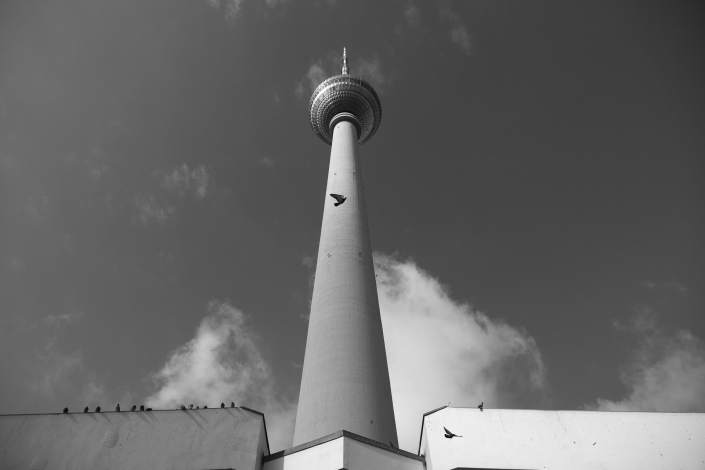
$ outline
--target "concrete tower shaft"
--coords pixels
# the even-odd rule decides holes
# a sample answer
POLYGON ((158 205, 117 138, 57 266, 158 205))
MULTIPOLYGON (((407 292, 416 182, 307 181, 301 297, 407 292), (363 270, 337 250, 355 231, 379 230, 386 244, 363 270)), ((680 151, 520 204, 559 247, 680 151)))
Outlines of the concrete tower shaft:
POLYGON ((358 149, 359 125, 351 119, 334 122, 331 127, 332 141, 329 170, 305 356, 293 444, 299 445, 341 430, 346 430, 385 443, 398 444, 384 340, 379 308, 358 149), (340 194, 347 198, 344 203, 337 206, 330 194, 340 194))

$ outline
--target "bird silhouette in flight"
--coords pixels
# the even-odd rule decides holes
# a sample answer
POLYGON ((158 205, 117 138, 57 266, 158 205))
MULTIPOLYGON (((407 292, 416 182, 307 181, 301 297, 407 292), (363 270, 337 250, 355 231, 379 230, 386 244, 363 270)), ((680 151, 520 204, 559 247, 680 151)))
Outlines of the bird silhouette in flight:
POLYGON ((337 202, 338 203, 334 203, 334 207, 335 205, 336 207, 344 203, 347 198, 341 195, 335 194, 330 194, 330 196, 334 198, 337 202))
POLYGON ((477 408, 481 410, 479 411, 483 411, 484 403, 483 401, 477 408))
POLYGON ((454 437, 462 437, 462 436, 455 434, 450 431, 446 428, 444 427, 445 432, 444 437, 450 439, 454 437))

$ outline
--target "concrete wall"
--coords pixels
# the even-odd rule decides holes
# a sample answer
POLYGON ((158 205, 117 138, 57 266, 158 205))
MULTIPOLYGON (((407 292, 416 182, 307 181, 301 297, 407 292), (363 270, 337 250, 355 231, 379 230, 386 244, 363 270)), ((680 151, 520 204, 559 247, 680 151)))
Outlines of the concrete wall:
POLYGON ((420 452, 426 455, 427 470, 448 470, 458 468, 548 469, 683 469, 705 469, 705 413, 663 413, 509 410, 446 408, 424 417, 420 452), (456 434, 463 436, 450 439, 444 438, 444 427, 456 434))
POLYGON ((323 443, 292 454, 286 455, 274 460, 268 461, 263 464, 263 470, 338 470, 344 467, 344 440, 341 436, 340 438, 323 443))
POLYGON ((262 454, 268 454, 263 415, 240 408, 197 410, 169 410, 146 412, 114 412, 0 416, 0 469, 64 470, 85 469, 213 469, 235 468, 239 470, 257 470, 261 468, 262 454))

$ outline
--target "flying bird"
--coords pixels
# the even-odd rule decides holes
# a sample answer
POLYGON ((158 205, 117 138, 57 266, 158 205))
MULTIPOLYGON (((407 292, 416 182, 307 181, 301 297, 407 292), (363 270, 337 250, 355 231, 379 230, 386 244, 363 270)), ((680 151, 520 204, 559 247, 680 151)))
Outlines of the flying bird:
POLYGON ((116 412, 120 412, 120 407, 119 403, 118 403, 115 409, 116 412))
POLYGON ((133 405, 130 409, 130 411, 134 411, 132 412, 136 411, 137 408, 136 405, 133 405))
POLYGON ((225 407, 225 404, 223 403, 221 403, 220 407, 223 408, 225 407))
POLYGON ((347 198, 341 195, 335 194, 330 194, 330 196, 334 198, 337 202, 338 203, 334 203, 334 207, 335 205, 336 207, 344 203, 347 198))
POLYGON ((444 437, 450 439, 454 437, 464 437, 453 433, 446 428, 444 427, 445 432, 444 437))
POLYGON ((140 407, 140 411, 144 411, 145 409, 144 405, 141 405, 140 407))
POLYGON ((84 408, 84 413, 88 413, 89 412, 89 408, 87 407, 84 408))
POLYGON ((63 410, 64 415, 65 414, 68 413, 68 409, 66 406, 63 410))
POLYGON ((95 412, 99 413, 101 412, 101 408, 99 405, 97 408, 96 406, 95 412))
POLYGON ((484 403, 483 401, 477 408, 481 410, 479 411, 483 411, 484 403))

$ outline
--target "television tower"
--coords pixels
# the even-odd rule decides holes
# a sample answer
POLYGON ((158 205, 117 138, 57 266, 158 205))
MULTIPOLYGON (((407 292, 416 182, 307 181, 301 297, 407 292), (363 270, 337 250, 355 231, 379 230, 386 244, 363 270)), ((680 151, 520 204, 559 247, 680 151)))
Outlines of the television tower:
POLYGON ((358 147, 374 135, 381 121, 381 105, 375 90, 365 80, 350 75, 344 49, 341 74, 327 79, 317 87, 310 100, 310 123, 316 135, 331 146, 330 161, 314 286, 293 445, 299 445, 341 430, 349 431, 386 444, 390 442, 398 447, 396 428, 370 241, 358 147))

